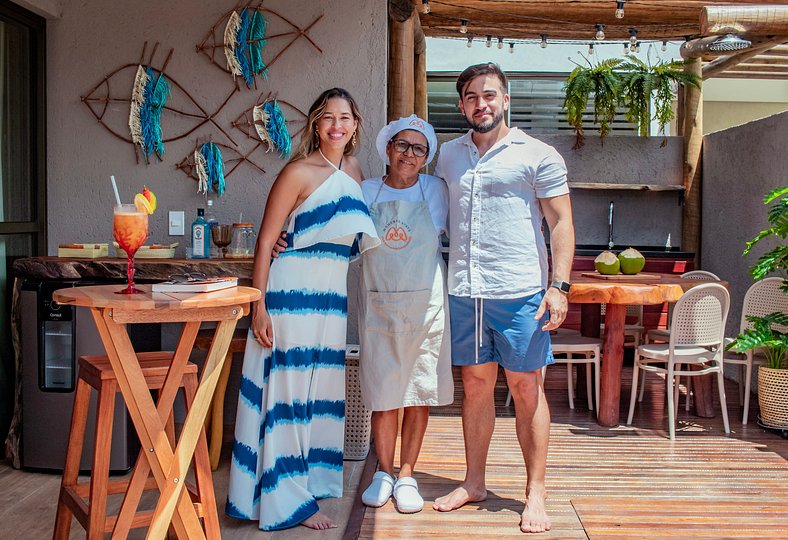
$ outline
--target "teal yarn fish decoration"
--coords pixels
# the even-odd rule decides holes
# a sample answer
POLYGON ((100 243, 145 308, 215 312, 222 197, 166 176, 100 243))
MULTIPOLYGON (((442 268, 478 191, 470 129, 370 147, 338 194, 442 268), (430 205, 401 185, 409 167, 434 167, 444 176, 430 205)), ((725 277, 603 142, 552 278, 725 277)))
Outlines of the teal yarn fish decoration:
POLYGON ((162 73, 156 73, 151 67, 139 65, 137 71, 132 92, 129 121, 129 125, 132 141, 140 146, 146 163, 150 163, 148 157, 154 154, 161 160, 165 150, 162 140, 161 119, 161 114, 171 90, 168 82, 162 73))
POLYGON ((249 33, 249 53, 251 68, 253 74, 267 78, 267 68, 262 59, 262 51, 266 44, 265 35, 266 20, 260 12, 255 10, 252 15, 249 33))
POLYGON ((198 178, 198 193, 202 193, 206 195, 214 191, 220 196, 224 194, 226 186, 225 184, 224 165, 222 155, 218 146, 211 142, 202 144, 194 153, 194 162, 196 171, 198 178))
POLYGON ((255 76, 267 77, 267 69, 262 59, 262 51, 266 43, 265 36, 266 20, 257 9, 244 8, 240 13, 234 12, 230 15, 224 34, 224 46, 228 69, 234 76, 242 76, 248 88, 254 84, 255 76))
POLYGON ((267 146, 267 151, 271 151, 275 148, 283 159, 289 157, 291 151, 292 139, 288 131, 285 117, 281 108, 275 99, 273 100, 267 100, 261 105, 254 106, 253 115, 255 127, 259 137, 267 146))

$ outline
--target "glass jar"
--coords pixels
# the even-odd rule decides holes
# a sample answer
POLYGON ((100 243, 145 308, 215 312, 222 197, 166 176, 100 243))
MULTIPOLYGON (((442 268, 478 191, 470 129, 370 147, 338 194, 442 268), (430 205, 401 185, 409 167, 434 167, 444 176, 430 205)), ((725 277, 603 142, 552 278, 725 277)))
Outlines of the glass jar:
POLYGON ((250 258, 254 256, 256 241, 256 235, 253 223, 234 223, 232 227, 232 238, 226 256, 230 258, 250 258))

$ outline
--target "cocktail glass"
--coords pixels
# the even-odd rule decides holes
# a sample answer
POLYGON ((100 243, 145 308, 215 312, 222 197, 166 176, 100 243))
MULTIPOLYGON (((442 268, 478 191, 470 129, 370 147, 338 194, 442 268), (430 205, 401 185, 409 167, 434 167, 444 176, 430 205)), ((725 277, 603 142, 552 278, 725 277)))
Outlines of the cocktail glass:
POLYGON ((120 291, 116 291, 117 294, 133 294, 145 292, 135 288, 133 280, 134 272, 134 257, 137 251, 148 238, 148 213, 139 211, 134 204, 123 204, 115 207, 114 211, 113 232, 114 237, 120 248, 127 253, 127 274, 128 284, 126 288, 120 291))
POLYGON ((220 256, 224 259, 226 252, 226 247, 230 244, 231 240, 232 229, 230 225, 213 223, 211 227, 211 237, 214 243, 219 249, 220 256))

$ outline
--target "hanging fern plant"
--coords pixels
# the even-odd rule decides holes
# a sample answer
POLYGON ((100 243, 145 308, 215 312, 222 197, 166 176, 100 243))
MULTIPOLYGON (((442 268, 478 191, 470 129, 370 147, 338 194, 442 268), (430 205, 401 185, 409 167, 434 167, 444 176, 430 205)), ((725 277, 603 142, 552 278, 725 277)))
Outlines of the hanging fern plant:
POLYGON ((655 65, 650 65, 633 55, 626 55, 627 60, 619 65, 622 83, 621 96, 622 103, 627 109, 626 117, 631 123, 635 124, 641 136, 648 136, 651 118, 649 104, 654 93, 654 113, 653 117, 658 123, 659 129, 663 134, 662 147, 666 144, 667 139, 664 135, 665 126, 676 116, 671 106, 674 93, 673 84, 682 84, 699 88, 701 82, 700 78, 693 74, 683 71, 684 61, 659 62, 655 65))
POLYGON ((610 130, 610 125, 614 119, 619 99, 622 81, 617 69, 624 60, 615 58, 602 61, 595 66, 587 59, 589 67, 578 65, 571 73, 567 80, 565 87, 565 98, 563 107, 567 114, 567 121, 575 129, 576 137, 575 149, 582 147, 584 143, 583 116, 592 93, 594 97, 594 123, 600 125, 600 138, 603 143, 610 130))

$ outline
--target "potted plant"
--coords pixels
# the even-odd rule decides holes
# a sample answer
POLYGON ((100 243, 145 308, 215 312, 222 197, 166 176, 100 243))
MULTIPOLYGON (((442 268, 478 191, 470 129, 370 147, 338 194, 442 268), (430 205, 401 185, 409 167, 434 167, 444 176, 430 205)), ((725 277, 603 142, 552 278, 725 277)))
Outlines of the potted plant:
POLYGON ((595 66, 585 57, 588 67, 579 65, 570 73, 565 86, 565 98, 563 107, 566 111, 568 123, 576 130, 576 142, 573 148, 578 149, 584 145, 583 115, 587 107, 590 96, 594 94, 594 123, 598 123, 600 127, 600 138, 602 143, 610 130, 610 124, 613 120, 619 100, 621 81, 620 75, 614 70, 622 63, 621 59, 606 59, 595 66))
MULTIPOLYGON (((660 132, 664 133, 665 127, 676 116, 672 107, 673 91, 674 85, 682 84, 700 88, 701 81, 696 75, 683 71, 684 61, 660 62, 654 65, 650 65, 633 55, 626 55, 626 61, 620 64, 619 68, 622 72, 621 102, 627 109, 626 117, 631 123, 635 124, 641 136, 648 136, 651 117, 649 105, 653 93, 654 103, 654 113, 653 118, 658 122, 660 132)), ((662 147, 666 144, 667 138, 663 136, 662 147)))
MULTIPOLYGON (((741 353, 751 350, 760 350, 766 355, 767 365, 758 369, 758 396, 762 423, 767 426, 784 429, 788 428, 788 354, 788 332, 779 331, 776 327, 788 328, 788 313, 774 312, 762 317, 747 317, 752 324, 752 328, 746 330, 725 347, 741 353)), ((783 278, 782 291, 788 295, 788 245, 785 241, 788 236, 788 185, 775 189, 764 198, 764 204, 771 204, 767 218, 770 226, 761 232, 747 244, 743 255, 747 255, 761 240, 770 237, 777 239, 777 245, 762 255, 751 269, 750 273, 756 281, 776 272, 783 278)))

